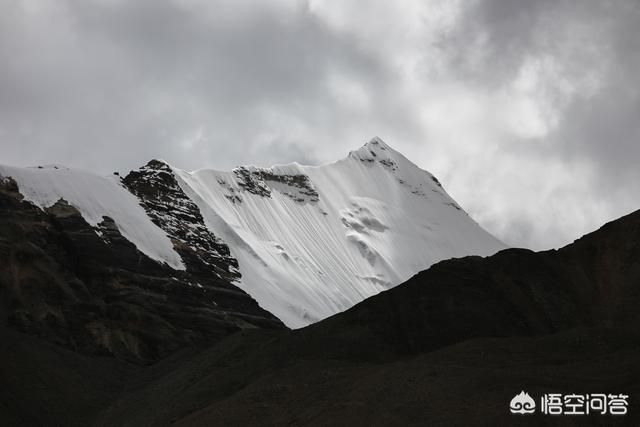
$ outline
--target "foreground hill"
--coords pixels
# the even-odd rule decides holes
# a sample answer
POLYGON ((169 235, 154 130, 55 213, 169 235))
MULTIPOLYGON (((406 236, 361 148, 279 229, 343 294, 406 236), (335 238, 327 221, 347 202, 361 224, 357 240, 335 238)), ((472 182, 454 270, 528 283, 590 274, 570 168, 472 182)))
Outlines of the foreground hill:
POLYGON ((470 257, 440 262, 401 285, 366 300, 343 313, 299 330, 244 330, 208 348, 187 348, 144 369, 110 359, 83 356, 19 333, 4 329, 0 376, 4 383, 0 414, 7 424, 120 425, 499 425, 639 425, 638 396, 640 392, 640 320, 637 308, 640 297, 640 210, 611 223, 562 249, 537 253, 511 248, 488 258, 470 257), (536 397, 546 393, 622 393, 630 395, 628 415, 554 416, 516 416, 508 413, 509 400, 523 389, 536 397))

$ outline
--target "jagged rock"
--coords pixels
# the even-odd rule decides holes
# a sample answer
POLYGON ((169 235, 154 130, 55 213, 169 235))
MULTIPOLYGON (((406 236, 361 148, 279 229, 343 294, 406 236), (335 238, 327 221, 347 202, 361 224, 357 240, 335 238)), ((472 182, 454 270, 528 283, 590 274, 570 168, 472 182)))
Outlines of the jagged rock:
POLYGON ((207 229, 199 209, 186 195, 177 182, 170 168, 166 163, 156 160, 152 160, 145 166, 135 171, 130 172, 122 181, 129 190, 140 199, 143 206, 154 223, 167 233, 174 243, 174 247, 186 264, 190 272, 203 276, 212 275, 225 282, 233 282, 240 279, 237 260, 231 256, 228 246, 207 229))

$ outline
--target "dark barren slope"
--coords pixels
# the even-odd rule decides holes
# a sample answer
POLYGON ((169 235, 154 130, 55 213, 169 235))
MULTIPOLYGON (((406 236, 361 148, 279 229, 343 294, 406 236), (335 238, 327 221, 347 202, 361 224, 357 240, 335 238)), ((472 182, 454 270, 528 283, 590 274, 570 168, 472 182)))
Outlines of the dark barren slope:
POLYGON ((245 329, 209 347, 185 348, 147 367, 73 352, 21 333, 2 328, 0 425, 177 425, 181 426, 238 425, 640 425, 640 362, 640 210, 611 223, 560 250, 537 253, 519 249, 505 250, 489 258, 469 257, 441 262, 397 287, 369 299, 347 311, 306 328, 294 331, 245 329), (623 393, 631 395, 628 416, 512 416, 508 411, 509 400, 522 389, 537 397, 544 393, 623 393))

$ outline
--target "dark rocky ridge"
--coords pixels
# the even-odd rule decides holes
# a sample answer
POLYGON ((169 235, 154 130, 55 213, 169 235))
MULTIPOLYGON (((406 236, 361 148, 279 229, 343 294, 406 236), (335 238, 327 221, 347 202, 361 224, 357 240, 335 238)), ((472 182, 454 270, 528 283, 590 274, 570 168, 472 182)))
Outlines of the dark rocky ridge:
POLYGON ((129 191, 138 197, 150 218, 158 226, 171 238, 175 249, 180 255, 190 272, 204 275, 213 273, 221 281, 225 283, 232 282, 240 279, 237 260, 231 256, 228 246, 208 230, 198 207, 184 192, 179 185, 169 166, 162 161, 152 160, 146 165, 137 170, 130 172, 122 181, 129 191))
MULTIPOLYGON (((44 211, 23 200, 14 181, 9 178, 0 182, 0 322, 9 327, 87 355, 106 355, 137 363, 151 363, 185 346, 214 342, 240 329, 261 327, 283 329, 283 323, 261 308, 254 300, 229 281, 236 276, 232 270, 224 270, 208 264, 196 256, 187 257, 187 271, 176 271, 147 257, 121 235, 114 221, 107 217, 94 229, 85 221, 77 210, 62 200, 44 211)), ((204 244, 214 244, 207 236, 195 235, 204 239, 204 244)))

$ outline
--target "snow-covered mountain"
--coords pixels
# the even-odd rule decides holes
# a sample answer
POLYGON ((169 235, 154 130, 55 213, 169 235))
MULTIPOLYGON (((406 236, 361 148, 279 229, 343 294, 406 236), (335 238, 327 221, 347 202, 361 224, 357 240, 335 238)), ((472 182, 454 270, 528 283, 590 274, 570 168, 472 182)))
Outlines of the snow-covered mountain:
POLYGON ((175 269, 184 269, 197 264, 188 260, 196 256, 201 265, 211 266, 216 274, 241 288, 290 327, 301 327, 346 309, 368 297, 398 284, 440 260, 474 254, 489 255, 506 247, 469 217, 445 191, 435 177, 418 167, 377 137, 340 161, 319 166, 280 165, 269 168, 239 167, 231 171, 200 170, 189 173, 156 160, 122 179, 117 176, 104 177, 59 166, 32 168, 0 167, 0 176, 13 177, 25 199, 41 207, 51 206, 62 198, 81 212, 86 221, 100 231, 98 225, 104 215, 112 218, 123 236, 132 242, 144 254, 175 269))

